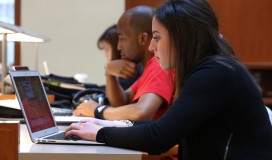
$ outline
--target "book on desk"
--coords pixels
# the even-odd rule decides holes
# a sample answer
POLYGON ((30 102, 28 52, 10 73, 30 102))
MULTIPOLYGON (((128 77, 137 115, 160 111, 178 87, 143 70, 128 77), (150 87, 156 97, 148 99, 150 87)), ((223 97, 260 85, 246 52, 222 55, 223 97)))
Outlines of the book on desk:
MULTIPOLYGON (((8 99, 4 100, 0 100, 0 120, 18 120, 22 123, 25 123, 24 120, 21 110, 20 106, 17 99, 8 99)), ((58 124, 67 125, 77 122, 83 119, 86 119, 86 117, 75 117, 69 116, 72 114, 73 110, 65 108, 61 108, 51 107, 52 112, 55 117, 55 119, 58 124)))

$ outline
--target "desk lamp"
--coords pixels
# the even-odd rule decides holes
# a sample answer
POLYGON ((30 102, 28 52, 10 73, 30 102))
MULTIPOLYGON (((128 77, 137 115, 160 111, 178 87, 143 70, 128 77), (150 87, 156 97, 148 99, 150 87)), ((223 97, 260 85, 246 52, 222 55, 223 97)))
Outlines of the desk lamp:
POLYGON ((2 74, 1 78, 2 84, 2 95, 4 92, 4 79, 7 73, 7 41, 11 41, 28 42, 44 42, 49 40, 48 38, 42 35, 32 32, 26 30, 21 28, 22 27, 18 26, 0 21, 0 41, 2 41, 2 74))

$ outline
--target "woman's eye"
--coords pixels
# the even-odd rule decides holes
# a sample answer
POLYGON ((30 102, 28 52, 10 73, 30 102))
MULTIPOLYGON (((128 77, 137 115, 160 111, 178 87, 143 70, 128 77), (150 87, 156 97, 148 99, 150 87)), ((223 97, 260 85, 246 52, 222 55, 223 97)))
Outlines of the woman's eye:
POLYGON ((154 37, 151 37, 157 41, 161 38, 158 36, 152 36, 154 37))
POLYGON ((118 36, 119 40, 124 40, 126 38, 122 37, 119 36, 119 38, 118 36))

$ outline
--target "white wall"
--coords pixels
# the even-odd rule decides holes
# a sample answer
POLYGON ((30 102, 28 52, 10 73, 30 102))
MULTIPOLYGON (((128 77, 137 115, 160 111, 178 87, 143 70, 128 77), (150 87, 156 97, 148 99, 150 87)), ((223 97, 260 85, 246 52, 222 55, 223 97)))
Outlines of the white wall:
POLYGON ((104 71, 104 67, 105 59, 102 51, 98 50, 96 41, 106 28, 115 23, 124 11, 124 0, 21 0, 21 26, 26 29, 42 34, 50 38, 49 42, 37 44, 31 43, 23 43, 21 49, 21 64, 29 66, 30 69, 35 69, 39 70, 41 74, 45 74, 45 72, 42 64, 45 60, 48 65, 50 72, 56 74, 66 76, 72 76, 77 73, 87 73, 89 76, 89 83, 105 84, 104 71), (36 58, 38 63, 36 64, 36 58))

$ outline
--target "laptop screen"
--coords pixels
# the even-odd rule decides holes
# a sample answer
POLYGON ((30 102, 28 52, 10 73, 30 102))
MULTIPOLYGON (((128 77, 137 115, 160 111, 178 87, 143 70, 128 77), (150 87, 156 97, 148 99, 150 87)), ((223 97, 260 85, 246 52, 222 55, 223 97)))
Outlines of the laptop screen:
POLYGON ((49 128, 54 127, 55 127, 54 121, 51 113, 50 108, 48 105, 47 98, 44 93, 40 79, 38 76, 24 76, 26 77, 21 76, 23 77, 14 77, 15 84, 21 99, 23 109, 24 109, 27 120, 28 120, 31 131, 31 132, 35 132, 49 128))

